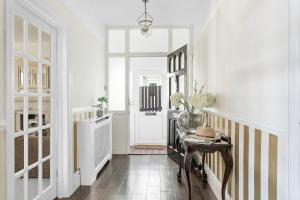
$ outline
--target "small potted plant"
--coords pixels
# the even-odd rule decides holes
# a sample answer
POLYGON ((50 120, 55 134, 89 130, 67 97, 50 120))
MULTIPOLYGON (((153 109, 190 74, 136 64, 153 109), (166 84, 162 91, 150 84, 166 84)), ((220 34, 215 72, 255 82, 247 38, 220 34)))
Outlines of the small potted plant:
POLYGON ((104 96, 100 97, 97 99, 97 104, 93 106, 97 108, 97 117, 102 117, 104 112, 103 111, 104 106, 107 102, 108 104, 108 98, 104 96))

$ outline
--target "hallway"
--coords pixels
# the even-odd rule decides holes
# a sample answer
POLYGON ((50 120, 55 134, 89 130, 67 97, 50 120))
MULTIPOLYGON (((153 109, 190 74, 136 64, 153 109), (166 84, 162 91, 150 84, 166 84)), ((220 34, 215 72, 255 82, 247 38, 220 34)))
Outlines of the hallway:
MULTIPOLYGON (((103 173, 93 185, 92 187, 81 187, 67 200, 160 200, 183 200, 187 199, 187 193, 185 180, 181 183, 177 182, 176 176, 178 169, 178 165, 164 155, 129 156, 125 155, 114 155, 112 160, 103 173)), ((200 179, 199 174, 193 172, 192 179, 192 184, 197 187, 193 187, 193 199, 202 200, 212 200, 216 199, 209 187, 204 188, 200 179)))

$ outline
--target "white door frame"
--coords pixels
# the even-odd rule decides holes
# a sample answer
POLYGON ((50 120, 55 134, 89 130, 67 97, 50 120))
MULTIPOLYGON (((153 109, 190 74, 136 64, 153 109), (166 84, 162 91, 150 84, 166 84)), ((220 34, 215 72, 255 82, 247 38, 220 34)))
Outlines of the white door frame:
POLYGON ((300 183, 300 172, 299 168, 300 164, 300 148, 299 144, 300 138, 300 4, 299 0, 289 0, 289 153, 288 157, 289 163, 288 162, 289 170, 289 179, 288 192, 289 196, 288 199, 293 200, 299 199, 300 193, 299 187, 300 183))
MULTIPOLYGON (((70 26, 58 12, 49 4, 43 1, 36 1, 32 2, 28 0, 5 0, 5 18, 6 40, 5 65, 6 63, 6 107, 8 111, 12 110, 12 104, 13 92, 11 70, 12 63, 11 58, 13 50, 12 44, 13 38, 12 18, 13 16, 15 4, 29 11, 39 18, 51 25, 56 31, 56 50, 57 54, 56 59, 57 77, 55 85, 58 90, 53 99, 57 112, 63 114, 55 116, 57 123, 55 132, 62 134, 57 134, 56 153, 57 175, 57 197, 67 197, 71 195, 72 191, 72 148, 71 119, 71 112, 69 100, 70 98, 70 71, 68 63, 68 49, 69 49, 67 33, 70 26)), ((13 136, 12 138, 13 128, 12 113, 7 111, 7 129, 6 133, 7 161, 7 199, 14 199, 14 187, 13 182, 14 173, 13 169, 14 157, 13 153, 10 148, 13 144, 13 136)))

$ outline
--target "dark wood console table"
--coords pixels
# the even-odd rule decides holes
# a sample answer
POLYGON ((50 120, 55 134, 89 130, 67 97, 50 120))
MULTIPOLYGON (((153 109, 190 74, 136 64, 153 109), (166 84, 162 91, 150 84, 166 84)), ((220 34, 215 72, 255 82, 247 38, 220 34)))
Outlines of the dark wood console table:
MULTIPOLYGON (((227 183, 233 168, 233 160, 231 152, 231 148, 232 146, 231 142, 231 138, 224 135, 224 134, 217 132, 220 139, 213 141, 209 141, 197 140, 194 136, 193 138, 189 131, 183 131, 177 130, 177 136, 176 141, 179 160, 184 149, 184 165, 188 186, 189 200, 191 200, 191 189, 190 172, 193 154, 194 152, 198 151, 202 153, 202 164, 201 171, 203 182, 207 182, 207 176, 204 165, 205 157, 207 153, 211 153, 220 152, 223 159, 225 163, 225 170, 222 185, 221 196, 222 194, 222 200, 225 200, 225 192, 227 183)), ((181 162, 180 162, 177 178, 180 182, 181 178, 181 162)))

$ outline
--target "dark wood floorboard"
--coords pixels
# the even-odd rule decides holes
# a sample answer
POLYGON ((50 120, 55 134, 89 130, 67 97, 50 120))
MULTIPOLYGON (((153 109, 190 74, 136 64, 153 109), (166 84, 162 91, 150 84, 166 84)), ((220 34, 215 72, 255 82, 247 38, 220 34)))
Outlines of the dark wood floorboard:
MULTIPOLYGON (((165 155, 114 155, 113 158, 107 167, 91 187, 81 187, 69 198, 63 200, 187 200, 187 190, 185 178, 185 174, 183 173, 183 179, 182 183, 178 182, 176 176, 179 166, 165 155)), ((191 179, 193 188, 192 197, 193 200, 215 200, 216 198, 208 185, 203 185, 198 172, 193 170, 191 179)))

